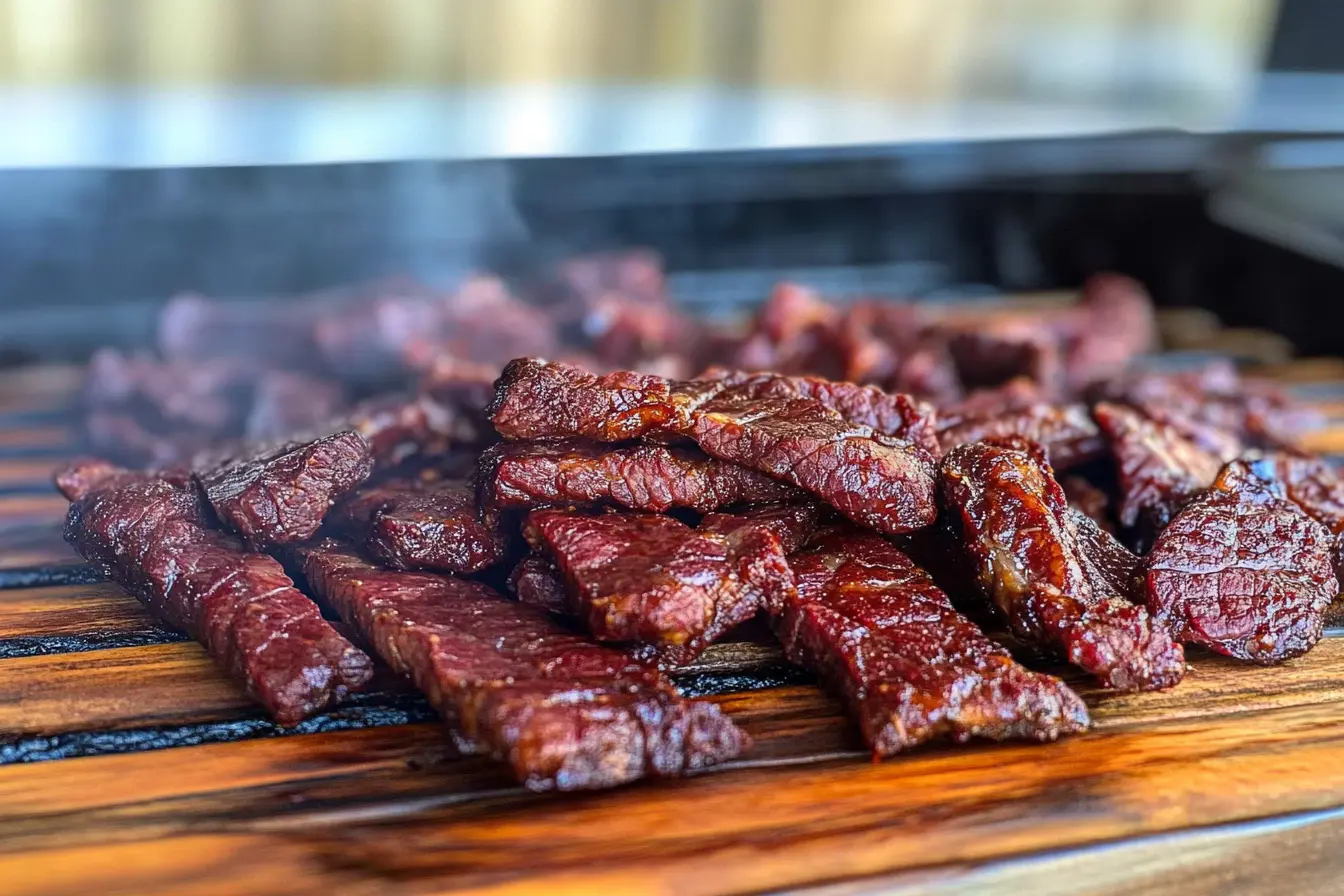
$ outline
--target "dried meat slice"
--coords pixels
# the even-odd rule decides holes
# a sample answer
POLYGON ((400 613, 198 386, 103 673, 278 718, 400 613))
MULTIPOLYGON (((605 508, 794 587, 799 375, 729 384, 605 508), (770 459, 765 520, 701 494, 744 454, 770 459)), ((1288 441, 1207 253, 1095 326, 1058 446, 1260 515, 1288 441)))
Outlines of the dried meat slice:
POLYGON ((865 427, 847 423, 833 411, 810 399, 754 399, 724 396, 708 402, 694 415, 689 435, 707 454, 770 474, 806 490, 858 523, 888 534, 900 534, 930 525, 936 517, 934 482, 929 454, 906 443, 889 441, 865 427))
POLYGON ((1076 467, 1105 455, 1106 444, 1096 424, 1089 415, 1086 406, 1079 404, 1057 405, 1039 402, 984 416, 959 415, 957 421, 939 431, 939 438, 946 451, 956 446, 982 440, 1016 435, 1032 440, 1044 447, 1053 467, 1062 470, 1076 467))
POLYGON ((721 368, 710 368, 700 378, 728 383, 724 396, 731 395, 735 399, 783 399, 810 398, 837 413, 847 422, 869 428, 877 433, 917 445, 934 457, 942 455, 937 432, 937 412, 933 406, 906 394, 886 392, 876 387, 809 376, 784 376, 771 373, 748 373, 721 368))
POLYGON ((688 437, 710 456, 757 470, 808 491, 860 523, 893 535, 930 525, 936 515, 933 478, 927 451, 849 421, 815 398, 756 398, 734 391, 733 379, 708 379, 679 382, 626 372, 599 377, 565 365, 522 359, 511 363, 499 380, 490 415, 497 429, 506 439, 556 439, 577 437, 618 442, 639 436, 688 437))
POLYGON ((737 503, 768 503, 803 500, 802 490, 757 471, 710 457, 696 448, 643 444, 612 446, 577 440, 562 442, 506 442, 492 447, 481 455, 477 479, 481 505, 497 508, 535 508, 558 505, 614 505, 638 511, 664 512, 676 507, 704 513, 737 503))
POLYGON ((1084 559, 1075 517, 1071 515, 1064 495, 1047 466, 1028 453, 986 443, 977 443, 956 448, 943 461, 941 486, 944 507, 956 518, 964 549, 976 568, 981 586, 1017 636, 1055 652, 1118 691, 1151 690, 1175 685, 1184 674, 1183 652, 1160 627, 1155 626, 1144 608, 1129 603, 1111 589, 1104 576, 1093 573, 1084 559))
POLYGON ((1094 409, 1094 416, 1107 438, 1116 462, 1122 497, 1118 516, 1122 527, 1133 528, 1142 524, 1153 530, 1161 530, 1184 503, 1208 486, 1217 474, 1221 464, 1219 458, 1183 436, 1174 428, 1146 417, 1128 407, 1101 402, 1094 409))
POLYGON ((756 615, 765 605, 779 602, 778 591, 792 587, 785 552, 776 534, 756 522, 716 514, 696 530, 669 516, 610 513, 592 516, 561 510, 540 510, 529 514, 524 533, 534 549, 553 558, 564 576, 571 604, 593 636, 601 641, 638 642, 650 645, 671 665, 686 664, 731 628, 756 615))
POLYGON ((532 553, 520 560, 509 577, 508 585, 511 592, 521 603, 537 606, 556 614, 567 615, 572 612, 562 573, 552 559, 542 554, 532 553))
POLYGON ((359 542, 373 556, 395 569, 438 570, 461 573, 477 572, 503 561, 509 546, 509 538, 498 517, 479 513, 473 488, 464 481, 447 479, 388 479, 355 491, 331 511, 329 528, 359 542))
POLYGON ((216 459, 201 459, 196 462, 197 479, 220 521, 256 549, 306 540, 318 530, 332 504, 367 479, 374 466, 369 443, 357 432, 346 431, 305 443, 291 443, 275 448, 264 448, 216 459))
POLYGON ((829 531, 789 559, 798 586, 773 613, 773 624, 790 660, 817 672, 829 687, 843 696, 875 756, 888 756, 941 736, 962 743, 974 737, 1047 741, 1086 729, 1090 721, 1083 701, 1060 680, 1021 667, 1004 648, 987 638, 972 622, 956 612, 946 594, 902 552, 875 533, 842 529, 829 531))
POLYGON ((368 641, 395 671, 408 675, 468 743, 509 764, 518 780, 533 790, 575 790, 613 787, 644 777, 673 777, 701 770, 738 756, 751 741, 712 703, 681 698, 664 675, 617 649, 600 646, 558 625, 546 611, 507 600, 483 584, 450 576, 380 570, 340 545, 329 541, 297 549, 307 579, 368 641))
POLYGON ((1283 494, 1282 487, 1259 477, 1247 462, 1235 461, 1227 465, 1207 492, 1188 503, 1159 535, 1145 562, 1146 602, 1156 621, 1182 641, 1203 645, 1219 653, 1259 664, 1277 663, 1305 653, 1322 637, 1325 611, 1339 591, 1332 558, 1333 540, 1327 530, 1283 494))
POLYGON ((57 475, 58 488, 72 501, 65 536, 87 560, 101 565, 110 578, 127 588, 161 619, 200 641, 214 660, 281 724, 290 725, 338 702, 367 683, 372 674, 372 661, 323 619, 317 606, 296 589, 279 564, 269 556, 245 552, 233 539, 207 527, 207 513, 193 485, 185 478, 162 478, 126 471, 98 462, 77 462, 57 475))

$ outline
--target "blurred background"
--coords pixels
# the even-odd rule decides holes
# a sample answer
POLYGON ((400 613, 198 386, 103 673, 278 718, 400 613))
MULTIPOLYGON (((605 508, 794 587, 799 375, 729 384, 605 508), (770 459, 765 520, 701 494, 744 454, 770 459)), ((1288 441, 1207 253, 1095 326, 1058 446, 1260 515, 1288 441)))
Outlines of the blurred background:
POLYGON ((870 292, 928 296, 1073 285, 1093 269, 1118 268, 1147 280, 1160 301, 1211 305, 1234 322, 1266 324, 1327 350, 1319 309, 1265 299, 1274 292, 1333 299, 1342 248, 1336 170, 1344 161, 1344 52, 1338 46, 1344 3, 1290 0, 448 0, 0 0, 0 350, 14 356, 79 355, 95 342, 142 343, 160 303, 182 289, 239 297, 280 296, 397 273, 445 283, 481 267, 517 277, 574 252, 647 244, 662 253, 682 301, 718 313, 761 299, 771 281, 790 275, 838 294, 870 292))

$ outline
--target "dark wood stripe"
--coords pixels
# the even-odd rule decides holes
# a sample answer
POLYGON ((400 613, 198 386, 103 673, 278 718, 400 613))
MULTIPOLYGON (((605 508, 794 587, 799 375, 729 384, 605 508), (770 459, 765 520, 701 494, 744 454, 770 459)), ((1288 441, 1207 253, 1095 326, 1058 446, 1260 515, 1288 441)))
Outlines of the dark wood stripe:
POLYGON ((0 568, 0 590, 40 587, 60 587, 101 583, 105 580, 102 571, 92 565, 81 563, 63 564, 28 567, 0 568))

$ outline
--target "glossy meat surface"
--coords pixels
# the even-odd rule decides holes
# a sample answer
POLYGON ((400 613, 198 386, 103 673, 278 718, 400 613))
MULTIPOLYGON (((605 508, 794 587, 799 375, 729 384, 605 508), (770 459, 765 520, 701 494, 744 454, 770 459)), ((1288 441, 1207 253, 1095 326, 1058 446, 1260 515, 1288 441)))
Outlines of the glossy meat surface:
POLYGON ((533 443, 501 443, 484 452, 480 461, 478 480, 482 505, 501 508, 534 508, 551 505, 615 505, 634 510, 661 512, 677 507, 706 512, 737 503, 766 503, 802 499, 801 490, 755 470, 712 458, 695 448, 646 444, 614 446, 574 440, 565 442, 533 443))
POLYGON ((875 533, 845 528, 826 532, 790 560, 797 587, 773 616, 773 624, 791 661, 819 673, 826 685, 845 699, 875 756, 887 756, 939 737, 963 743, 971 738, 1049 740, 1085 729, 1090 721, 1083 701, 1057 678, 1027 670, 953 608, 945 593, 901 551, 875 533))
POLYGON ((680 665, 692 660, 709 644, 768 605, 779 603, 782 590, 792 587, 785 552, 778 537, 767 526, 718 514, 696 529, 667 516, 610 513, 593 516, 558 510, 539 510, 529 515, 524 533, 535 550, 553 558, 564 577, 571 605, 597 640, 648 643, 667 662, 680 665))
POLYGON ((1105 434, 1115 460, 1122 495, 1118 515, 1121 525, 1131 529, 1141 524, 1153 530, 1161 530, 1184 503, 1207 487, 1217 474, 1221 464, 1219 458, 1184 436, 1173 427, 1147 417, 1128 407, 1101 402, 1093 409, 1094 416, 1105 434))
POLYGON ((520 560, 510 575, 508 585, 511 592, 522 603, 540 607, 552 613, 567 615, 571 612, 569 599, 566 593, 563 576, 553 560, 544 555, 532 553, 520 560))
POLYGON ((1038 402, 983 414, 960 414, 957 421, 940 430, 939 437, 945 450, 984 439, 1018 435, 1036 442, 1044 447, 1052 465, 1057 469, 1069 469, 1104 455, 1106 445, 1086 406, 1079 404, 1056 405, 1038 402))
POLYGON ((359 488, 332 510, 330 527, 361 544, 370 554, 394 569, 438 570, 461 573, 477 572, 503 560, 510 540, 497 518, 483 516, 478 509, 473 488, 464 481, 447 479, 393 479, 359 488))
POLYGON ((1159 535, 1145 562, 1146 601, 1156 620, 1181 641, 1195 643, 1236 658, 1262 664, 1276 663, 1305 653, 1322 637, 1324 612, 1339 591, 1334 571, 1333 540, 1329 532, 1283 494, 1282 487, 1260 478, 1246 462, 1235 461, 1227 466, 1207 492, 1188 503, 1159 535))
POLYGON ((553 439, 579 437, 607 441, 620 441, 641 436, 687 436, 711 456, 757 470, 802 488, 859 522, 888 533, 904 532, 930 524, 936 515, 929 455, 922 449, 846 420, 837 412, 812 397, 759 399, 735 392, 731 378, 679 382, 630 373, 596 376, 572 367, 532 360, 512 362, 500 378, 491 412, 494 425, 506 439, 553 439))
POLYGON ((449 576, 380 570, 333 542, 297 549, 308 580, 396 671, 408 675, 469 744, 509 764, 518 780, 533 790, 576 790, 612 787, 645 777, 671 777, 697 771, 737 756, 749 746, 749 739, 712 703, 681 698, 663 675, 614 648, 600 646, 561 627, 543 610, 507 600, 484 584, 449 576))
POLYGON ((243 550, 232 538, 208 528, 207 513, 193 485, 184 478, 165 479, 122 470, 97 462, 77 463, 58 474, 57 485, 71 501, 65 537, 87 560, 101 565, 109 576, 138 597, 155 615, 201 642, 214 660, 281 724, 291 725, 342 700, 351 691, 361 688, 372 675, 372 662, 322 618, 317 606, 298 591, 273 558, 243 550))
POLYGON ((945 459, 941 470, 943 504, 957 521, 965 552, 976 568, 982 588, 1018 636, 1054 652, 1098 678, 1105 686, 1124 691, 1160 689, 1180 681, 1184 670, 1183 652, 1140 606, 1131 605, 1114 592, 1102 576, 1091 573, 1084 560, 1076 525, 1063 493, 1047 467, 1027 453, 978 442, 952 450, 945 459))
POLYGON ((364 481, 372 471, 373 460, 368 441, 354 431, 345 431, 309 442, 295 443, 230 456, 218 461, 201 461, 196 476, 217 516, 225 526, 241 535, 253 548, 289 544, 309 538, 317 531, 333 503, 364 481))

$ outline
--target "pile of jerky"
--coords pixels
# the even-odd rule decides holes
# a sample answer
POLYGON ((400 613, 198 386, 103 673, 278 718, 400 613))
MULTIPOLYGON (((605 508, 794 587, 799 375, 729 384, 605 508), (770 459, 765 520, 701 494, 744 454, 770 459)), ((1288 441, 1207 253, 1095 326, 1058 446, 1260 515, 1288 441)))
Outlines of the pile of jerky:
POLYGON ((797 285, 781 284, 744 327, 688 318, 669 297, 656 256, 638 252, 575 258, 516 295, 495 277, 476 277, 448 294, 398 282, 264 306, 180 297, 162 315, 158 355, 96 355, 85 394, 90 450, 110 460, 78 460, 56 475, 71 503, 67 538, 167 622, 195 636, 229 674, 280 721, 289 725, 369 684, 379 660, 427 694, 461 750, 495 756, 533 789, 595 788, 699 770, 749 752, 751 740, 713 702, 682 697, 667 676, 753 620, 765 620, 789 661, 810 670, 845 701, 874 755, 886 756, 934 738, 1053 739, 1088 727, 1086 703, 1059 678, 1024 666, 1014 654, 1069 663, 1117 692, 1171 688, 1185 673, 1184 644, 1267 665, 1302 655, 1317 642, 1338 587, 1344 487, 1332 467, 1297 444, 1314 419, 1279 391, 1222 363, 1171 372, 1144 366, 1157 340, 1153 309, 1140 285, 1116 274, 1093 277, 1070 306, 972 308, 874 300, 835 304, 797 285), (322 618, 315 597, 347 623, 341 631, 322 618))

